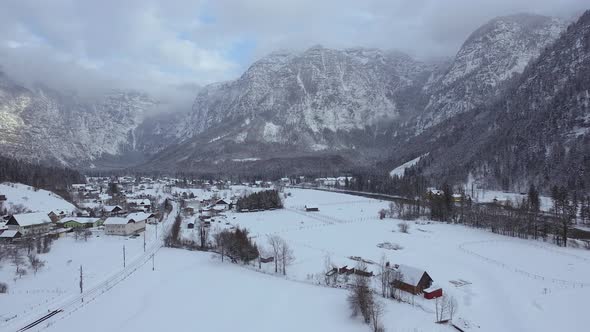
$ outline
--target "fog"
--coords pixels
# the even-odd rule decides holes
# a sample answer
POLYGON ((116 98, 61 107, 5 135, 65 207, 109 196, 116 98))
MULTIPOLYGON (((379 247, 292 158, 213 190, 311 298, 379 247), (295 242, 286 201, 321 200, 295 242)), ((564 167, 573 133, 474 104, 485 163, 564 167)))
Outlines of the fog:
POLYGON ((82 95, 96 95, 111 89, 133 89, 145 91, 157 98, 181 101, 184 106, 193 98, 199 85, 236 78, 256 59, 276 49, 304 49, 316 44, 337 48, 361 46, 400 50, 419 58, 452 57, 472 31, 494 17, 525 12, 558 17, 569 21, 588 7, 587 0, 444 0, 321 0, 254 0, 244 1, 232 0, 202 1, 186 0, 105 0, 101 1, 79 0, 3 0, 0 5, 0 68, 15 80, 27 86, 40 82, 55 89, 76 91, 82 95))

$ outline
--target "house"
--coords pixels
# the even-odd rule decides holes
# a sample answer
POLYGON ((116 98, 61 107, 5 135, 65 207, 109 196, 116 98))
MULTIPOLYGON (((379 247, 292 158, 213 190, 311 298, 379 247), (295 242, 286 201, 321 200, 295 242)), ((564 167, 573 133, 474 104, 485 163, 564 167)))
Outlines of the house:
POLYGON ((305 211, 308 212, 315 212, 319 211, 319 207, 316 205, 310 204, 306 204, 305 207, 305 211))
POLYGON ((137 212, 135 213, 131 213, 125 218, 134 220, 136 222, 144 221, 144 222, 149 224, 153 224, 157 222, 155 215, 150 213, 141 212, 137 212))
POLYGON ((187 227, 189 229, 194 229, 194 220, 193 222, 192 220, 188 222, 187 227))
POLYGON ((81 227, 88 228, 97 227, 101 225, 102 225, 102 220, 99 218, 89 218, 77 217, 75 218, 64 218, 63 221, 64 221, 63 226, 65 228, 76 228, 81 227))
POLYGON ((3 202, 7 200, 7 199, 6 195, 0 195, 0 202, 3 202))
POLYGON ((145 230, 145 226, 146 224, 145 219, 137 222, 134 219, 125 217, 110 217, 105 220, 104 224, 105 230, 105 234, 110 235, 129 235, 145 230))
POLYGON ((0 242, 9 242, 9 243, 22 237, 22 235, 19 231, 15 230, 3 230, 5 231, 0 231, 0 242))
POLYGON ((443 289, 437 286, 433 285, 432 286, 428 288, 423 290, 425 300, 426 299, 433 299, 438 298, 443 296, 443 289))
POLYGON ((64 210, 53 210, 55 211, 51 211, 48 215, 52 222, 58 222, 68 215, 67 214, 64 210))
POLYGON ((125 213, 122 208, 118 205, 112 206, 105 205, 102 209, 103 213, 109 216, 115 216, 125 214, 125 213))
POLYGON ((230 204, 224 200, 222 199, 218 199, 213 206, 214 209, 218 211, 225 211, 229 209, 230 208, 230 204))
POLYGON ((129 199, 128 202, 130 208, 144 211, 149 212, 151 209, 151 201, 148 199, 129 199))
POLYGON ((399 264, 394 265, 392 270, 398 273, 399 278, 395 278, 396 280, 391 284, 396 288, 416 295, 417 294, 423 293, 424 290, 432 286, 433 281, 426 271, 413 267, 407 265, 399 264))
POLYGON ((21 233, 23 236, 39 234, 43 234, 49 232, 52 227, 52 222, 49 216, 44 212, 40 212, 36 213, 30 213, 18 214, 12 215, 6 224, 9 230, 15 230, 21 233))

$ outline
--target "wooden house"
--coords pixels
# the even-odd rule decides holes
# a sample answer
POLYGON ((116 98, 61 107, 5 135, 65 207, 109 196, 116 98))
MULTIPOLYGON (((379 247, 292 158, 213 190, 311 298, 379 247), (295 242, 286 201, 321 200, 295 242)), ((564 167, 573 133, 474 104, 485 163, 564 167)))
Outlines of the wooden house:
POLYGON ((426 289, 430 288, 433 281, 426 271, 413 267, 401 264, 394 265, 392 270, 400 276, 392 283, 392 286, 401 290, 414 294, 421 294, 426 289))

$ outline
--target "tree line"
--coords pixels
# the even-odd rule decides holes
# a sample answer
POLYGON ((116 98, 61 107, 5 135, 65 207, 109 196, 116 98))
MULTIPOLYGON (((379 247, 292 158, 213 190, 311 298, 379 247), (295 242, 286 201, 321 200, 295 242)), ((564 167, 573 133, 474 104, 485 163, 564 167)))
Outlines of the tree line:
POLYGON ((245 196, 239 198, 236 205, 238 211, 247 210, 249 211, 274 209, 278 209, 283 207, 282 201, 279 194, 278 190, 267 190, 263 191, 255 192, 245 196))

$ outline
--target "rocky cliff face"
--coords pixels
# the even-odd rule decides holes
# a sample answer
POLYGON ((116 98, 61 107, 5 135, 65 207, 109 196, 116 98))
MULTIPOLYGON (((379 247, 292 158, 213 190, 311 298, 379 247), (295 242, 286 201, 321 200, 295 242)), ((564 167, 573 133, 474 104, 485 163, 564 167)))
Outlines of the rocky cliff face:
POLYGON ((564 22, 557 19, 543 16, 524 14, 495 18, 473 32, 461 47, 450 67, 435 83, 430 85, 425 92, 429 97, 429 101, 425 108, 425 112, 420 117, 418 123, 419 130, 436 124, 455 115, 471 110, 496 98, 504 91, 506 82, 510 80, 513 76, 521 74, 529 62, 538 57, 542 50, 556 40, 565 27, 564 22))

